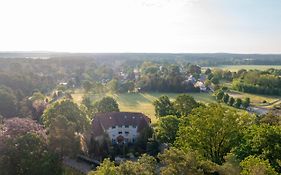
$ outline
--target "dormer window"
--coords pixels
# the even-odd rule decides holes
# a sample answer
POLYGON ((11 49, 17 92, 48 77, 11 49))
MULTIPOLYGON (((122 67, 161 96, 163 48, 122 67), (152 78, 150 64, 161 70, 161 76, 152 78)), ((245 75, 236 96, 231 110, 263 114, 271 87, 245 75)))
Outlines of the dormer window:
POLYGON ((112 129, 115 129, 116 127, 117 126, 112 126, 112 129))
POLYGON ((125 125, 125 128, 129 128, 129 125, 125 125))

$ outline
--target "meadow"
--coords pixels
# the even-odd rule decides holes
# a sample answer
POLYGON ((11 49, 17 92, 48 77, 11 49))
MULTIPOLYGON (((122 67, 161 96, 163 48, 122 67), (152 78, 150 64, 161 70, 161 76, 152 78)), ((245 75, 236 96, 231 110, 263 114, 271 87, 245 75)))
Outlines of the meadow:
POLYGON ((266 70, 270 68, 281 69, 281 65, 220 65, 222 66, 212 67, 210 68, 218 68, 226 70, 229 70, 233 72, 240 70, 240 69, 253 70, 257 69, 258 70, 266 70))
MULTIPOLYGON (((117 101, 119 105, 120 111, 135 112, 141 112, 150 117, 153 123, 158 120, 155 116, 155 113, 153 103, 156 99, 163 95, 167 95, 171 100, 173 100, 181 93, 128 93, 116 94, 108 93, 106 94, 89 94, 91 98, 95 101, 99 100, 103 97, 106 96, 110 96, 114 97, 117 101)), ((206 103, 216 102, 214 97, 207 93, 187 93, 187 94, 192 96, 196 99, 195 100, 199 102, 206 103)), ((71 95, 76 103, 81 103, 83 95, 84 95, 83 91, 77 90, 76 92, 71 95)))

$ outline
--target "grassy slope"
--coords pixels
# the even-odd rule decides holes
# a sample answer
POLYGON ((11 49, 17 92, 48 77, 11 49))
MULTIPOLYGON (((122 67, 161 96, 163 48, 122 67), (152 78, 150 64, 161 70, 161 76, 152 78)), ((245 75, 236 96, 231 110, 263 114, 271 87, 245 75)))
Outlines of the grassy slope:
MULTIPOLYGON (((156 120, 153 103, 153 101, 160 97, 162 95, 166 95, 170 97, 172 101, 173 100, 180 94, 176 93, 131 93, 117 94, 113 94, 107 93, 109 94, 97 95, 91 95, 93 99, 94 100, 98 100, 102 98, 102 97, 106 95, 114 97, 117 101, 119 105, 119 107, 121 111, 135 112, 141 112, 145 114, 151 118, 152 122, 155 122, 156 120)), ((208 103, 215 102, 215 99, 210 95, 206 93, 187 93, 192 96, 197 100, 203 103, 208 103)), ((82 91, 76 91, 72 96, 75 102, 80 103, 81 103, 83 95, 84 95, 82 91)))

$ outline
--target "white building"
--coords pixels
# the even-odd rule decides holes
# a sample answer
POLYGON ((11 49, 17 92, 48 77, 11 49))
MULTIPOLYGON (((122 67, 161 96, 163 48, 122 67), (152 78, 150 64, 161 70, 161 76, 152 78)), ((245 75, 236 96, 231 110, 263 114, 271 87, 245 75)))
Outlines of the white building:
POLYGON ((139 135, 141 131, 147 127, 150 127, 150 120, 148 117, 141 113, 125 112, 110 112, 108 113, 99 113, 95 115, 92 124, 93 129, 92 130, 92 138, 96 140, 97 141, 103 139, 107 135, 113 144, 134 143, 139 135))

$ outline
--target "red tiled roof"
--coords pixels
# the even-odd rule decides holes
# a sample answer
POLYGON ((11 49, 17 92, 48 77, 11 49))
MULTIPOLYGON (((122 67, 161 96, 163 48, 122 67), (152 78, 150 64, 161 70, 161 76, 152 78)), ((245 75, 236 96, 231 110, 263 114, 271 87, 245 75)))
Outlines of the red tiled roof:
POLYGON ((103 135, 104 131, 108 129, 113 126, 119 126, 128 125, 135 126, 138 128, 138 132, 139 132, 144 128, 150 125, 148 124, 152 121, 148 117, 141 113, 133 112, 110 112, 106 113, 99 113, 95 114, 95 115, 92 122, 92 135, 95 137, 103 135))

